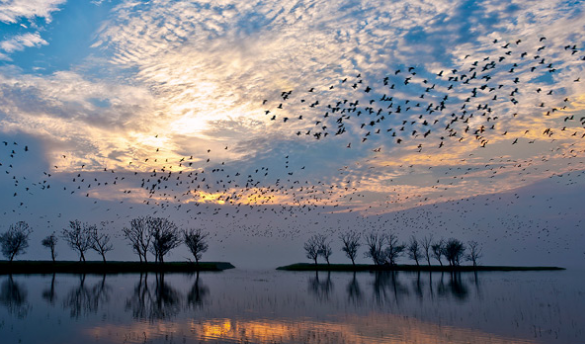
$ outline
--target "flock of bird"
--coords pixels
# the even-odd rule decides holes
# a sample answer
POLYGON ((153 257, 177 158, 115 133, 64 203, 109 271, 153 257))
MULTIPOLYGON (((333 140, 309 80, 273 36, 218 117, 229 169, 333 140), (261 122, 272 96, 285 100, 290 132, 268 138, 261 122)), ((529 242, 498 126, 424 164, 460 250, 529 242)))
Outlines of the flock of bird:
MULTIPOLYGON (((417 66, 400 67, 370 83, 374 78, 361 73, 341 78, 332 85, 307 87, 301 90, 284 90, 262 101, 261 116, 279 132, 285 132, 313 148, 330 139, 345 154, 362 147, 367 147, 368 157, 350 166, 339 166, 336 174, 314 177, 321 171, 292 152, 267 160, 265 164, 243 168, 235 161, 215 162, 216 152, 206 148, 202 153, 171 160, 157 147, 152 156, 137 158, 123 170, 79 166, 75 172, 61 170, 59 160, 36 181, 17 175, 14 165, 21 155, 30 154, 28 145, 4 141, 0 163, 14 187, 10 194, 16 201, 11 208, 5 207, 4 214, 25 211, 28 199, 43 190, 91 198, 96 205, 104 194, 119 194, 120 203, 134 204, 141 202, 151 208, 153 213, 170 209, 187 213, 194 219, 207 217, 232 219, 234 227, 256 235, 299 234, 296 222, 312 213, 322 213, 325 217, 342 212, 382 213, 419 206, 415 223, 420 223, 432 213, 432 204, 439 201, 468 202, 475 197, 464 194, 457 198, 457 186, 466 180, 497 185, 496 176, 504 176, 524 181, 535 175, 554 177, 558 171, 566 177, 562 182, 575 184, 583 174, 584 152, 581 140, 585 138, 585 117, 575 116, 566 82, 561 88, 555 79, 562 69, 561 63, 553 60, 556 53, 572 63, 585 63, 580 47, 570 43, 560 51, 549 52, 546 37, 540 37, 534 51, 524 50, 522 39, 512 42, 492 41, 499 54, 478 59, 465 55, 459 67, 433 71, 417 66), (551 142, 558 138, 566 141, 546 156, 512 159, 503 151, 489 159, 477 159, 481 153, 469 153, 468 158, 442 166, 439 160, 446 150, 471 149, 488 149, 493 144, 499 148, 544 141, 551 142), (288 228, 281 224, 279 229, 268 230, 258 224, 254 229, 240 218, 295 219, 288 228), (367 197, 371 192, 363 184, 383 178, 385 183, 396 186, 383 189, 387 196, 373 206, 367 197), (422 176, 422 191, 408 192, 397 179, 415 175, 422 176), (566 165, 549 172, 539 170, 546 159, 566 161, 566 165), (387 161, 404 154, 399 148, 418 155, 417 160, 391 164, 387 161), (146 173, 142 169, 158 166, 146 173), (522 123, 537 123, 528 128, 522 123), (395 175, 396 181, 384 175, 395 175), (535 127, 545 122, 546 127, 535 127)), ((398 214, 382 223, 369 222, 363 226, 374 228, 402 222, 398 214)), ((434 222, 420 226, 448 227, 434 214, 434 222)), ((581 84, 580 76, 571 76, 570 84, 581 84)))

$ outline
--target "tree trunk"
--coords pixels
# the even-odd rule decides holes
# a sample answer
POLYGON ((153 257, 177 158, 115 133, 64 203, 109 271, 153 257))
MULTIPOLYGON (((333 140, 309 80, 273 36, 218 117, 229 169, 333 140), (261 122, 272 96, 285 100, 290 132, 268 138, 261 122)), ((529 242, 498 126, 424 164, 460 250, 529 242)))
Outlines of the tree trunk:
POLYGON ((80 261, 86 262, 85 261, 85 259, 83 251, 80 251, 80 261))
POLYGON ((352 264, 355 268, 355 263, 354 258, 351 258, 352 264))
POLYGON ((317 265, 317 258, 314 258, 315 265, 317 265))
POLYGON ((106 264, 106 262, 105 253, 103 253, 101 254, 103 259, 103 263, 106 264))
POLYGON ((52 247, 51 250, 51 254, 53 263, 55 263, 55 254, 54 247, 52 247))

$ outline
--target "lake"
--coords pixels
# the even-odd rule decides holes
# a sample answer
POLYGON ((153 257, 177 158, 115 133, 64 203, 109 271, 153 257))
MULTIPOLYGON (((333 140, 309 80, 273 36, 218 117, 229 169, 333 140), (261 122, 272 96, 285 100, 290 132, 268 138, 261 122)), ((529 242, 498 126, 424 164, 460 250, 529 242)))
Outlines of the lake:
POLYGON ((0 336, 2 343, 314 343, 585 343, 585 274, 579 271, 523 272, 442 273, 347 273, 267 271, 250 271, 234 269, 215 273, 185 274, 164 274, 75 275, 71 274, 0 276, 0 336))

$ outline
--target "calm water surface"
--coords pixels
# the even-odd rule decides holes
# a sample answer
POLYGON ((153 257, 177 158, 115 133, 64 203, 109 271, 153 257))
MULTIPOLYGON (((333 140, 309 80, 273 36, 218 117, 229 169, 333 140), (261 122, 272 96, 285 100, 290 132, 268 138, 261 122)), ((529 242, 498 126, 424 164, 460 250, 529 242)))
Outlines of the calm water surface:
POLYGON ((7 343, 585 343, 585 277, 581 271, 539 272, 463 273, 456 275, 436 273, 353 273, 246 271, 236 269, 219 273, 147 275, 134 274, 98 276, 62 275, 0 276, 0 343, 7 343))

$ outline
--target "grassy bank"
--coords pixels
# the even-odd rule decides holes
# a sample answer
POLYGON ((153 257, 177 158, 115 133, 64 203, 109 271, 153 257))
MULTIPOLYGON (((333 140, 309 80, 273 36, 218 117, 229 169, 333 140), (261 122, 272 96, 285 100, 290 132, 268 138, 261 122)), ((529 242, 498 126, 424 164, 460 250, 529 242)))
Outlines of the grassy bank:
POLYGON ((387 265, 356 264, 355 266, 351 264, 320 264, 299 263, 280 267, 276 270, 293 271, 375 271, 431 271, 444 272, 457 271, 464 272, 487 271, 541 271, 564 270, 564 268, 557 267, 525 266, 462 266, 452 267, 448 266, 408 265, 397 265, 393 266, 387 265))
POLYGON ((112 261, 105 264, 100 261, 76 262, 78 261, 58 261, 54 263, 50 261, 16 261, 10 262, 4 261, 0 261, 0 274, 38 274, 61 273, 86 273, 90 274, 119 273, 161 272, 185 272, 208 271, 222 271, 228 269, 235 268, 232 264, 224 262, 200 262, 199 265, 189 262, 167 262, 163 264, 154 263, 126 262, 112 261))

